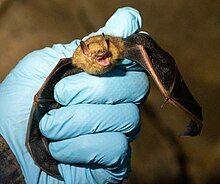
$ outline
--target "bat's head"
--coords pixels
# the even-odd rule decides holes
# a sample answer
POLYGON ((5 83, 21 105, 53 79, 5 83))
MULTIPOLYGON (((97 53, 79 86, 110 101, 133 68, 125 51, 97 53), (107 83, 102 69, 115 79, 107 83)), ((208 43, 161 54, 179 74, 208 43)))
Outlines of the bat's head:
POLYGON ((103 34, 101 35, 92 37, 85 41, 81 41, 79 46, 77 48, 73 56, 73 64, 82 69, 86 72, 90 74, 99 75, 104 73, 112 69, 115 64, 119 62, 119 61, 122 57, 121 56, 123 45, 124 43, 121 38, 109 36, 103 34))

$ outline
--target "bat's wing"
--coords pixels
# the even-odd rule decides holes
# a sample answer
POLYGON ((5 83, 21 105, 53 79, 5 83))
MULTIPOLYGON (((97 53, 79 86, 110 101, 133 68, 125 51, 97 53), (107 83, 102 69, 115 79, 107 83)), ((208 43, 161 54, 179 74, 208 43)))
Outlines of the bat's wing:
POLYGON ((50 153, 48 147, 48 141, 41 133, 39 129, 39 123, 42 117, 50 110, 59 108, 63 106, 56 102, 54 98, 54 88, 56 83, 64 77, 70 75, 81 72, 81 70, 76 68, 73 66, 70 57, 65 59, 61 59, 50 74, 40 89, 34 97, 34 101, 32 106, 31 113, 29 119, 26 137, 26 145, 27 149, 31 155, 36 164, 45 172, 50 175, 59 179, 62 179, 58 169, 58 161, 53 158, 50 153))
POLYGON ((191 120, 185 131, 180 135, 185 136, 195 136, 200 134, 203 124, 202 110, 200 106, 194 98, 187 87, 177 67, 174 59, 167 52, 160 48, 157 44, 148 34, 139 33, 131 36, 125 39, 125 47, 124 57, 133 60, 137 62, 148 71, 164 96, 165 96, 165 102, 169 102, 178 107, 188 114, 191 118, 191 120))

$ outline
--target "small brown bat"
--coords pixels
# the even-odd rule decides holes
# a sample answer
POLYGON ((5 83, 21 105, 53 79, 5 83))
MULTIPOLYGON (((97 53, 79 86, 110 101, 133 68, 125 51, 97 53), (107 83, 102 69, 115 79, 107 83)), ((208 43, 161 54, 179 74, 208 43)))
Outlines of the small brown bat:
POLYGON ((195 136, 200 134, 203 124, 202 112, 201 108, 190 92, 182 78, 174 60, 167 52, 160 48, 156 42, 147 34, 141 33, 136 33, 124 39, 119 37, 104 35, 95 36, 90 38, 84 42, 81 41, 72 58, 61 59, 50 74, 40 89, 35 96, 29 120, 26 141, 26 146, 36 164, 44 171, 48 174, 59 179, 62 179, 58 169, 59 161, 55 160, 51 155, 48 148, 48 141, 41 133, 39 129, 39 123, 41 119, 48 111, 62 107, 62 105, 56 102, 54 98, 54 87, 56 83, 64 77, 85 71, 86 72, 93 75, 101 75, 109 71, 120 61, 125 58, 135 61, 141 65, 151 76, 165 98, 165 102, 169 102, 178 107, 188 114, 191 120, 185 131, 180 135, 185 136, 195 136))

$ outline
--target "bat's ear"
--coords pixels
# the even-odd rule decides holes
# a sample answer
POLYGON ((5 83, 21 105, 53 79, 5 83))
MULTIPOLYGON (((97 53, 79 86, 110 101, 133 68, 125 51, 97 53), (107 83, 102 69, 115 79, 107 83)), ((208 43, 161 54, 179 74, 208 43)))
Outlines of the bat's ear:
POLYGON ((81 40, 80 44, 81 50, 82 48, 83 54, 84 54, 88 56, 90 55, 89 49, 83 40, 82 42, 81 40))
POLYGON ((109 50, 109 39, 105 37, 105 35, 106 34, 102 33, 104 46, 105 46, 106 50, 109 50))

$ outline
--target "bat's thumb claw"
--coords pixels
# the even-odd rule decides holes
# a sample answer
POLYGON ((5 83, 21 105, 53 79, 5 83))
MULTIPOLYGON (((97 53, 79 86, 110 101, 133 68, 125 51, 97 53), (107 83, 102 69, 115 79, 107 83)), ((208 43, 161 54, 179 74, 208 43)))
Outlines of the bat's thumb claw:
POLYGON ((181 137, 194 136, 200 135, 202 128, 203 124, 201 123, 199 123, 193 120, 191 120, 189 124, 187 126, 184 132, 180 134, 181 137))

